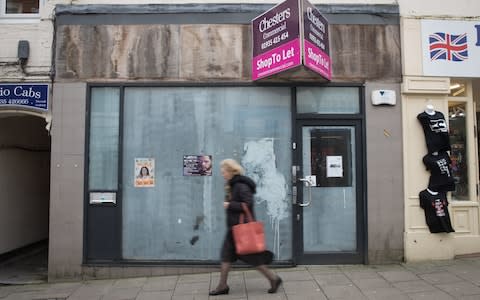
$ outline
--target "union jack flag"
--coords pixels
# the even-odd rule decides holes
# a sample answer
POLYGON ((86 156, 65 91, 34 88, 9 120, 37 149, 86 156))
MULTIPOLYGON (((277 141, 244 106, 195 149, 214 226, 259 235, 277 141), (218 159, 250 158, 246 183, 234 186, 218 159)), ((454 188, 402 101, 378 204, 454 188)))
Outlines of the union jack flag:
POLYGON ((430 56, 432 61, 441 59, 451 61, 462 61, 468 59, 467 37, 466 33, 459 35, 452 35, 447 33, 437 32, 429 36, 429 42, 430 56))

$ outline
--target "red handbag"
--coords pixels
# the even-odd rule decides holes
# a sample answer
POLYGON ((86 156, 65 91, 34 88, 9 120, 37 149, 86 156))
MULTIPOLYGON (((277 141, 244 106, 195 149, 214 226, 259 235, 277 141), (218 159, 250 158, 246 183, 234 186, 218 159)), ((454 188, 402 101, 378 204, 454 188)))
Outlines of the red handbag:
POLYGON ((239 224, 233 226, 232 229, 233 237, 237 255, 244 255, 258 253, 266 251, 264 227, 262 222, 254 221, 251 213, 246 204, 242 202, 242 207, 245 213, 240 214, 239 224), (244 223, 244 218, 246 214, 247 218, 247 223, 244 223))

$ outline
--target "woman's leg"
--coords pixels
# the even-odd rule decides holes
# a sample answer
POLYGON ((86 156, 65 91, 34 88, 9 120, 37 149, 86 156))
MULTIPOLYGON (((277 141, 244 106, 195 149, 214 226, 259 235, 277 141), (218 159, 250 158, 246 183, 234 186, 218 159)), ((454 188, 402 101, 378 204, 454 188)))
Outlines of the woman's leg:
POLYGON ((271 287, 268 291, 268 293, 276 293, 276 292, 278 288, 281 284, 282 283, 282 279, 271 271, 266 265, 260 265, 256 267, 259 272, 260 272, 270 281, 271 287))
POLYGON ((227 288, 228 287, 227 283, 229 270, 230 270, 231 263, 229 262, 222 262, 221 265, 220 275, 220 279, 218 284, 216 290, 222 290, 227 288))
POLYGON ((260 265, 256 267, 258 271, 264 275, 270 282, 272 282, 277 279, 277 276, 265 265, 260 265))
POLYGON ((221 269, 219 282, 217 286, 214 290, 210 291, 209 294, 211 296, 215 296, 219 295, 228 294, 229 292, 229 288, 227 284, 228 274, 228 273, 230 269, 230 262, 222 262, 221 265, 221 269))

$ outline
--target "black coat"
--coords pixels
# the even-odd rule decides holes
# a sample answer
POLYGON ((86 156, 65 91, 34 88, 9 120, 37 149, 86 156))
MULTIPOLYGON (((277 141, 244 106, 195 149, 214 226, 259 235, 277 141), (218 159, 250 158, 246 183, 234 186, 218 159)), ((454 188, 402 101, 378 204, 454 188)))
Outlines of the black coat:
POLYGON ((260 253, 245 255, 236 255, 235 248, 232 232, 232 226, 239 224, 239 217, 243 212, 242 203, 246 203, 253 216, 254 214, 253 196, 256 191, 256 186, 252 179, 242 175, 236 175, 227 183, 230 188, 230 195, 226 197, 230 204, 226 210, 227 232, 223 244, 221 252, 221 258, 222 262, 233 262, 239 259, 248 264, 255 266, 270 264, 273 258, 273 253, 267 250, 260 253))
POLYGON ((227 227, 230 228, 234 225, 238 225, 240 216, 243 212, 242 203, 246 203, 253 216, 254 216, 254 212, 253 197, 256 191, 256 186, 253 180, 248 177, 241 175, 236 175, 227 183, 230 187, 230 197, 229 201, 230 203, 226 211, 227 215, 227 227))

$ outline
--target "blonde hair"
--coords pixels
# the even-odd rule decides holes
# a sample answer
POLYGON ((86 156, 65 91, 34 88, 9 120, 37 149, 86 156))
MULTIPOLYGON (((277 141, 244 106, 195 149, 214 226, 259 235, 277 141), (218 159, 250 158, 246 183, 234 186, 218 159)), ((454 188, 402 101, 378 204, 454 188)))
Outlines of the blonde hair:
POLYGON ((226 159, 222 161, 221 162, 220 166, 226 171, 232 174, 233 175, 242 175, 244 174, 244 170, 243 168, 236 160, 232 159, 226 159))

